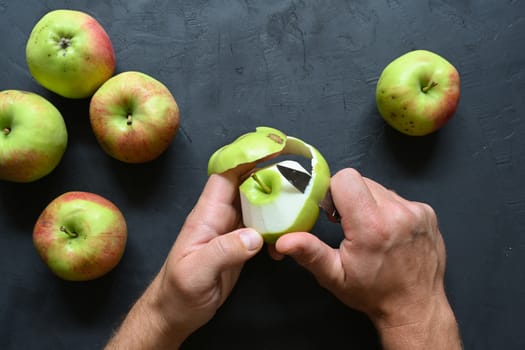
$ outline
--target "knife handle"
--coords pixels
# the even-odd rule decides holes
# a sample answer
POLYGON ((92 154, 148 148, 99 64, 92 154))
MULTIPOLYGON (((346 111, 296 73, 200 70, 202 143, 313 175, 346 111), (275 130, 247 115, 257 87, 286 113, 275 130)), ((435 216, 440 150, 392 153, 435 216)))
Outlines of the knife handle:
POLYGON ((331 194, 331 190, 329 189, 328 189, 326 194, 319 204, 319 205, 326 213, 329 220, 330 221, 334 223, 339 223, 341 219, 341 217, 336 208, 331 194))

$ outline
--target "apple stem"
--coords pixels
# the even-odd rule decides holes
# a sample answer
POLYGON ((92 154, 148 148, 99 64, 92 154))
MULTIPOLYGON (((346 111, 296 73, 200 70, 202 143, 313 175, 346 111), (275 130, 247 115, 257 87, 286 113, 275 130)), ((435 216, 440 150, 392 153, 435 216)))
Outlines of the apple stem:
POLYGON ((433 81, 431 81, 428 85, 422 88, 422 92, 425 93, 426 93, 431 89, 438 85, 438 83, 433 81))
POLYGON ((133 115, 129 114, 127 116, 127 125, 132 125, 132 116, 133 115))
POLYGON ((6 126, 3 130, 3 132, 6 136, 7 135, 11 132, 11 129, 7 127, 6 126))
POLYGON ((260 180, 256 174, 257 173, 253 173, 251 176, 254 180, 265 193, 269 194, 272 192, 270 187, 265 184, 260 180))
POLYGON ((60 227, 60 231, 61 231, 67 234, 70 238, 74 238, 78 237, 78 233, 70 231, 64 226, 62 226, 60 227))

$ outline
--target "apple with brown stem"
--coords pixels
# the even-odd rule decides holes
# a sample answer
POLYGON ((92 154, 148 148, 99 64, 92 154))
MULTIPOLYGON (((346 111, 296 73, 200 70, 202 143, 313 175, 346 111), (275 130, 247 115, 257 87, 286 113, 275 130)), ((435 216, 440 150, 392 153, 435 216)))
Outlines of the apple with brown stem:
POLYGON ((107 81, 99 88, 93 96, 90 103, 90 120, 92 128, 97 140, 104 151, 114 158, 127 163, 143 163, 156 159, 167 149, 175 136, 179 127, 179 108, 173 96, 166 86, 152 77, 140 72, 130 71, 118 74, 107 81))
POLYGON ((33 232, 33 243, 39 255, 53 273, 63 279, 73 281, 82 281, 91 280, 103 276, 114 268, 122 258, 125 249, 127 238, 127 228, 125 219, 121 212, 115 204, 100 195, 89 192, 73 191, 62 194, 49 203, 36 221, 33 232))
POLYGON ((405 134, 413 136, 423 136, 436 131, 444 126, 452 117, 456 111, 459 102, 460 92, 460 79, 458 71, 450 62, 438 54, 425 50, 414 50, 399 57, 386 66, 379 78, 376 89, 376 102, 378 110, 385 121, 395 129, 405 134))

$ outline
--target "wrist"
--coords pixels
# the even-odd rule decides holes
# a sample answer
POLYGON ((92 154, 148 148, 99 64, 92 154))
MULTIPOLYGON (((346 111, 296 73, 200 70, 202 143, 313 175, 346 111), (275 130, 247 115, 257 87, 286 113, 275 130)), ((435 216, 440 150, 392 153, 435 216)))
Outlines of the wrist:
POLYGON ((178 349, 189 334, 183 331, 178 329, 170 323, 165 314, 167 308, 162 301, 162 297, 160 292, 161 286, 159 275, 152 282, 148 288, 132 307, 126 318, 114 336, 106 346, 105 350, 116 349, 143 349, 147 348, 154 349, 178 349))
POLYGON ((372 321, 376 327, 381 338, 384 348, 389 350, 402 349, 406 350, 413 349, 422 349, 437 350, 444 349, 451 350, 462 349, 457 323, 453 312, 444 293, 433 297, 429 300, 399 307, 391 313, 378 315, 371 317, 372 321))

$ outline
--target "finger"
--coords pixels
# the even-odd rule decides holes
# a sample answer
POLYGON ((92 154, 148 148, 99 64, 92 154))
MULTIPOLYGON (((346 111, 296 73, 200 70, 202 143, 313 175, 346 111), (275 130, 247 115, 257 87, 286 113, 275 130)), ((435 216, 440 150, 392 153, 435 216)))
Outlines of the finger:
POLYGON ((180 257, 177 253, 171 254, 174 267, 180 269, 179 277, 186 276, 181 282, 182 288, 188 291, 191 300, 196 294, 206 298, 211 297, 214 299, 219 296, 217 300, 221 304, 229 294, 237 280, 243 265, 248 259, 252 257, 260 250, 263 245, 262 236, 252 229, 240 229, 218 236, 206 243, 201 244, 198 249, 193 249, 180 257), (217 287, 219 287, 220 291, 217 296, 217 287))
POLYGON ((394 191, 386 188, 382 185, 375 181, 366 177, 362 177, 364 182, 369 189, 370 192, 378 203, 383 200, 398 200, 402 198, 394 191))
POLYGON ((362 176, 355 169, 347 168, 336 173, 331 180, 331 189, 334 202, 341 216, 343 221, 351 222, 360 218, 363 211, 367 211, 371 215, 373 210, 375 210, 377 203, 373 194, 362 176))
POLYGON ((223 174, 212 174, 209 178, 197 203, 195 209, 197 215, 204 214, 208 211, 209 206, 218 203, 230 205, 235 201, 238 191, 238 181, 236 177, 223 174))
POLYGON ((273 260, 280 261, 284 259, 285 255, 281 253, 277 252, 277 251, 274 244, 268 244, 267 246, 267 250, 269 255, 273 260))
POLYGON ((252 229, 246 228, 242 228, 214 238, 197 250, 191 254, 191 259, 194 259, 199 276, 202 281, 214 281, 218 279, 221 273, 231 268, 240 267, 250 258, 254 256, 263 246, 263 240, 261 235, 252 229))
POLYGON ((197 289, 207 290, 213 284, 220 283, 223 293, 223 299, 227 296, 233 287, 244 263, 258 252, 263 247, 263 240, 261 235, 252 229, 244 228, 216 237, 196 250, 186 257, 187 261, 194 266, 193 287, 197 289))
POLYGON ((304 232, 298 232, 296 233, 291 233, 281 236, 277 241, 275 247, 277 252, 281 254, 290 256, 299 264, 312 273, 319 283, 326 288, 331 289, 344 280, 344 271, 341 262, 338 250, 334 249, 327 245, 312 234, 304 232))
POLYGON ((188 216, 179 236, 180 240, 188 240, 193 243, 206 242, 218 235, 228 232, 237 227, 240 219, 240 213, 236 205, 238 186, 238 181, 232 176, 227 176, 212 174, 208 180, 200 197, 192 212, 188 216))

